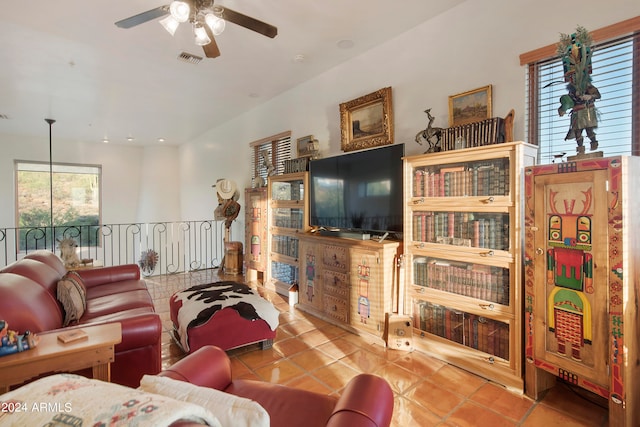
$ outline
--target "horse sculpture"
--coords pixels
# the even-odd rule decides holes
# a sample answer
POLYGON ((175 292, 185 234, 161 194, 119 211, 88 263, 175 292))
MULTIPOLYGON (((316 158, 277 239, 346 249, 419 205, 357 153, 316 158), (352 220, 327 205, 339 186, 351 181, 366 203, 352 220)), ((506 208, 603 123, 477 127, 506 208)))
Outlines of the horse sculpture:
POLYGON ((430 110, 432 109, 428 109, 424 111, 427 115, 429 119, 429 122, 427 128, 417 133, 415 137, 416 142, 421 145, 423 140, 429 143, 429 149, 424 153, 432 153, 441 151, 440 143, 441 135, 443 131, 443 128, 437 127, 433 127, 432 125, 435 119, 435 117, 431 115, 430 110))

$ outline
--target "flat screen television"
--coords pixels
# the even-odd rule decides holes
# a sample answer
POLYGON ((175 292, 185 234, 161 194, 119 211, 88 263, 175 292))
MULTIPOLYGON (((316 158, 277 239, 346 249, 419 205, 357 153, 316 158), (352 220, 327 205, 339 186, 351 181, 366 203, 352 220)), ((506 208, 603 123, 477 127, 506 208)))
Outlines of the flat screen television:
POLYGON ((350 153, 311 161, 309 168, 310 225, 334 231, 379 232, 401 233, 403 229, 403 168, 404 144, 392 144, 383 147, 350 153))

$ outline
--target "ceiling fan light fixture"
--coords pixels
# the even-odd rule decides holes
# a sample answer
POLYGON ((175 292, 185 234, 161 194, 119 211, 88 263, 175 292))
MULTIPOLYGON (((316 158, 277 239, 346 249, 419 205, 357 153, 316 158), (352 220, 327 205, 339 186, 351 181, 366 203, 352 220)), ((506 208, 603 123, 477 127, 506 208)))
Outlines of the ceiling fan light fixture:
POLYGON ((169 32, 173 37, 180 23, 172 16, 174 15, 168 15, 168 16, 159 21, 159 22, 165 29, 168 33, 169 32))
POLYGON ((205 15, 204 19, 206 24, 211 28, 212 33, 216 36, 221 35, 224 30, 226 25, 226 21, 217 16, 212 12, 210 12, 205 15))
POLYGON ((169 8, 171 16, 173 16, 178 23, 186 22, 189 18, 191 12, 190 7, 188 3, 183 1, 172 1, 169 8))
POLYGON ((211 39, 210 38, 206 32, 205 28, 200 25, 202 24, 200 24, 194 25, 194 27, 195 45, 202 46, 209 45, 207 44, 211 43, 211 39))
MULTIPOLYGON (((227 20, 239 26, 270 38, 276 37, 278 32, 277 27, 249 16, 218 5, 214 5, 214 0, 170 0, 167 5, 160 6, 115 22, 116 27, 128 29, 147 22, 158 19, 165 30, 174 36, 180 23, 189 22, 193 31, 194 43, 203 47, 204 53, 207 58, 216 58, 220 55, 220 51, 215 40, 215 36, 220 35, 225 29, 227 20)), ((201 57, 196 57, 201 61, 201 57)))

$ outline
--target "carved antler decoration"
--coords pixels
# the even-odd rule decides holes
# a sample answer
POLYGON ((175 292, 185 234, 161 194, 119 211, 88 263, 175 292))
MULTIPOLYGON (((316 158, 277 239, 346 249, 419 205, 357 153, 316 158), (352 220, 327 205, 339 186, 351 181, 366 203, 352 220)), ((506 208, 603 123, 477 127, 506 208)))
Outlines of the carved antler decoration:
MULTIPOLYGON (((580 191, 584 195, 583 204, 583 208, 581 212, 577 213, 579 215, 584 215, 588 213, 590 209, 592 202, 592 189, 590 188, 585 191, 580 191)), ((574 214, 576 199, 564 199, 564 214, 574 214)), ((550 206, 552 213, 560 215, 561 213, 557 210, 556 205, 556 197, 558 192, 551 190, 549 192, 550 206)))

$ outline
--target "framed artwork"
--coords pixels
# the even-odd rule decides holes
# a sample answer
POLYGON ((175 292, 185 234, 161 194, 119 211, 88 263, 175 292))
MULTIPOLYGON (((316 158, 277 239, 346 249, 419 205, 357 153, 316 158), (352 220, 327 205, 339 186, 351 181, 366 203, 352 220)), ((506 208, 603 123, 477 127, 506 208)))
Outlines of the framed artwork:
POLYGON ((492 86, 488 85, 483 87, 452 96, 449 96, 449 126, 452 127, 483 120, 492 117, 492 86))
POLYGON ((297 157, 313 157, 317 155, 319 149, 318 144, 318 140, 313 137, 313 135, 310 135, 297 139, 297 157))
POLYGON ((340 105, 341 129, 341 148, 345 152, 385 145, 393 143, 393 127, 392 94, 391 87, 387 87, 361 97, 341 104, 340 105))

